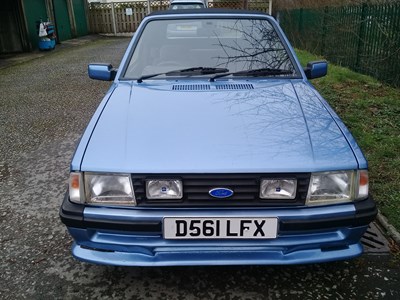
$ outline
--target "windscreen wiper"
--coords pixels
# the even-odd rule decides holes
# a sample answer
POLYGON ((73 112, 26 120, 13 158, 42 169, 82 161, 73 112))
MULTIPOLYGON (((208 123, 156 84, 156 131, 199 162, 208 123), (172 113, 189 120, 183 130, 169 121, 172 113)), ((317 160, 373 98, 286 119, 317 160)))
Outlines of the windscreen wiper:
POLYGON ((251 69, 242 71, 234 72, 229 72, 222 74, 217 75, 210 78, 210 82, 212 82, 217 78, 219 78, 231 75, 234 76, 251 76, 255 77, 260 76, 281 75, 285 75, 294 73, 292 72, 294 71, 282 69, 262 68, 258 69, 251 69))
POLYGON ((165 72, 153 74, 141 76, 141 77, 137 79, 137 82, 140 83, 144 80, 161 75, 172 76, 177 76, 184 75, 188 76, 195 75, 204 75, 211 74, 224 73, 229 72, 229 70, 225 68, 202 67, 191 67, 193 68, 189 68, 178 70, 176 70, 165 72))

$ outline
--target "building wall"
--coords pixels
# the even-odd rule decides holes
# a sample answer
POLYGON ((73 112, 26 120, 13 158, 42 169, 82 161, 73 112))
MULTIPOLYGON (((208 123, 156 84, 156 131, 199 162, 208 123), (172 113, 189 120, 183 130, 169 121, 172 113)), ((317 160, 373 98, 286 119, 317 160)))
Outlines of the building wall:
POLYGON ((41 20, 45 21, 49 20, 53 22, 56 28, 57 38, 59 42, 88 34, 88 28, 86 10, 87 0, 1 0, 2 5, 0 9, 0 53, 7 53, 14 52, 29 51, 37 49, 39 41, 37 26, 37 22, 41 20))
POLYGON ((23 49, 20 33, 20 29, 18 25, 18 7, 16 2, 12 0, 5 0, 0 7, 0 53, 21 52, 23 49))

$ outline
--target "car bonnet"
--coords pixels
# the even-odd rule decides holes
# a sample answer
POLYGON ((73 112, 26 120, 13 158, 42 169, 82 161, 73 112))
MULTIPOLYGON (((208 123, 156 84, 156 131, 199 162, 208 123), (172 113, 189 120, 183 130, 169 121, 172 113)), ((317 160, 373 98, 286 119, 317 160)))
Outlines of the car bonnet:
MULTIPOLYGON (((210 83, 203 81, 185 81, 179 82, 159 80, 152 80, 141 83, 119 84, 112 95, 101 115, 93 132, 84 155, 81 167, 83 171, 142 173, 209 173, 290 172, 305 172, 357 168, 357 163, 351 149, 342 133, 329 113, 313 93, 302 92, 300 102, 291 80, 271 80, 249 81, 233 81, 227 80, 210 83)), ((308 86, 304 83, 303 87, 306 91, 308 86)))

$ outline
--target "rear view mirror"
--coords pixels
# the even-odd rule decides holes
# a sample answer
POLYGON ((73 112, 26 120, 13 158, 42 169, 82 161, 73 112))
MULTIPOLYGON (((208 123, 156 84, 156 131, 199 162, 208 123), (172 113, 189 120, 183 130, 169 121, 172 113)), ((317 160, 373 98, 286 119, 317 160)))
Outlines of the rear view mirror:
POLYGON ((326 75, 327 74, 328 64, 326 61, 312 61, 314 62, 310 62, 306 65, 308 66, 304 68, 304 71, 308 79, 312 79, 322 77, 326 75))
POLYGON ((89 64, 88 67, 88 73, 90 78, 93 79, 97 80, 110 81, 114 80, 118 69, 114 69, 111 64, 105 64, 95 63, 93 64, 89 64))

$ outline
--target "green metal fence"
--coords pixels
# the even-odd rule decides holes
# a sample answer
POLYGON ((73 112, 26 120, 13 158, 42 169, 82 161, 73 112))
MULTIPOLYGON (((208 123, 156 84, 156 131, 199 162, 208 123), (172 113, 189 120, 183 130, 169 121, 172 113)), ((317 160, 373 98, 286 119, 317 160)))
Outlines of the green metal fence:
POLYGON ((400 86, 400 2, 381 4, 365 4, 357 6, 329 7, 318 9, 297 9, 280 12, 280 23, 292 44, 297 48, 304 49, 316 54, 322 55, 332 62, 341 65, 346 66, 358 72, 370 75, 382 81, 395 86, 400 86))

